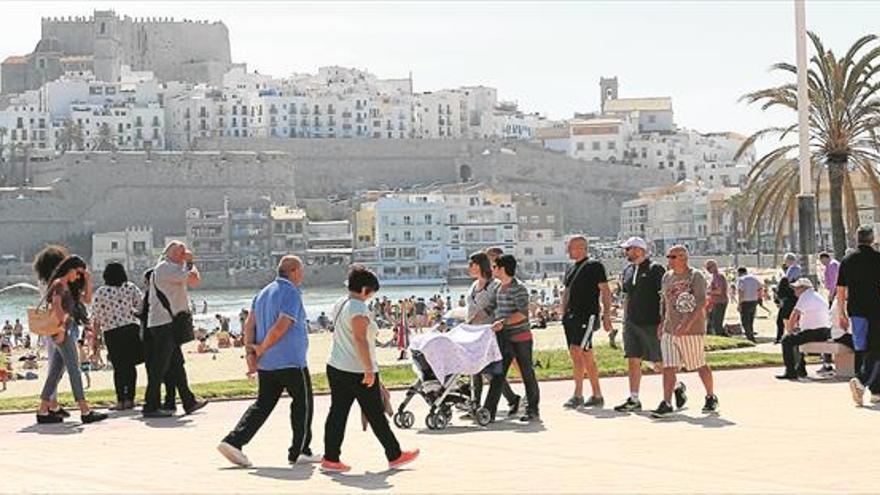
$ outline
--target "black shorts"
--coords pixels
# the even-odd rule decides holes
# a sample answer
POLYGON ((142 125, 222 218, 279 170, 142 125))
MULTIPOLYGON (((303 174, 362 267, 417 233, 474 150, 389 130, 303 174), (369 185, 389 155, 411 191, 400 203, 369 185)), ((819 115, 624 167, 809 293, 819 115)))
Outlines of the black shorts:
POLYGON ((569 313, 564 316, 562 321, 565 332, 567 345, 570 347, 575 346, 582 347, 585 349, 592 349, 593 346, 592 341, 593 332, 599 328, 600 319, 598 315, 595 315, 592 329, 587 337, 587 326, 591 315, 585 315, 585 316, 569 313), (586 335, 586 342, 583 341, 586 335))
POLYGON ((662 357, 660 341, 657 335, 657 324, 641 325, 630 322, 625 322, 623 335, 624 351, 625 358, 639 358, 646 361, 655 362, 662 362, 662 357))

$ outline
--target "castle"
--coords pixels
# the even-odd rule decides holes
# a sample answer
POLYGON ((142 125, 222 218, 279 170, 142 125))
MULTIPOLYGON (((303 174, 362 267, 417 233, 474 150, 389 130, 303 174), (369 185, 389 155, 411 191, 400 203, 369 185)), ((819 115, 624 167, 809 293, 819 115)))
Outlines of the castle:
POLYGON ((113 82, 119 79, 121 65, 127 65, 136 71, 152 71, 158 79, 199 83, 220 84, 223 75, 232 67, 228 29, 222 22, 193 21, 189 20, 178 21, 167 17, 133 18, 127 16, 119 17, 113 10, 97 11, 89 17, 43 18, 41 24, 41 37, 33 53, 21 56, 9 56, 0 67, 0 93, 11 94, 39 88, 45 83, 56 79, 68 72, 92 71, 99 80, 113 82))

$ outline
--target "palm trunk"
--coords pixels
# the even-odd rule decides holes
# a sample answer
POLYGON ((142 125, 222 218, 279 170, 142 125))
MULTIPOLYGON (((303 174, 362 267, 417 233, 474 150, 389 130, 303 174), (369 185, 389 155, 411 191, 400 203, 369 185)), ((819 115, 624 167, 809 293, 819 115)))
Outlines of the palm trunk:
POLYGON ((844 257, 847 247, 846 231, 843 214, 843 194, 844 174, 846 173, 847 157, 843 155, 842 160, 839 157, 831 156, 828 161, 829 195, 830 216, 832 240, 835 256, 838 260, 844 257))

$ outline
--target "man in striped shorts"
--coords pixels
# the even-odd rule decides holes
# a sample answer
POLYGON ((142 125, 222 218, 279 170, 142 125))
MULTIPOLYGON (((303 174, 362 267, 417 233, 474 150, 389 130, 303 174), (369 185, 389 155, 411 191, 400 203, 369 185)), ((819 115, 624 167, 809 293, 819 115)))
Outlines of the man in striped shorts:
POLYGON ((663 364, 663 387, 664 399, 652 413, 654 418, 664 418, 673 412, 671 401, 676 382, 676 372, 682 368, 690 371, 697 370, 706 391, 706 400, 702 412, 707 413, 715 413, 718 409, 718 400, 714 393, 712 372, 705 360, 704 342, 706 330, 705 311, 707 284, 705 277, 697 270, 689 266, 688 260, 689 254, 686 247, 678 245, 668 249, 667 258, 670 270, 663 276, 661 295, 663 306, 662 322, 658 328, 663 364))

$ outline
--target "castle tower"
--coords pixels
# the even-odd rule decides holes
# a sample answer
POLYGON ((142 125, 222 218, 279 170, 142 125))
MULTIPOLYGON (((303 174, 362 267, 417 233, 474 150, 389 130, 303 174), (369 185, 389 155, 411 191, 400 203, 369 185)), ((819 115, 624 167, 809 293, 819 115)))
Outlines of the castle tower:
POLYGON ((600 77, 600 105, 601 113, 605 114, 605 103, 610 100, 617 99, 618 97, 618 81, 616 76, 609 78, 600 77))
POLYGON ((96 78, 103 81, 112 82, 117 82, 120 75, 120 57, 119 20, 114 11, 108 10, 106 11, 95 11, 93 28, 94 32, 94 69, 96 78))

